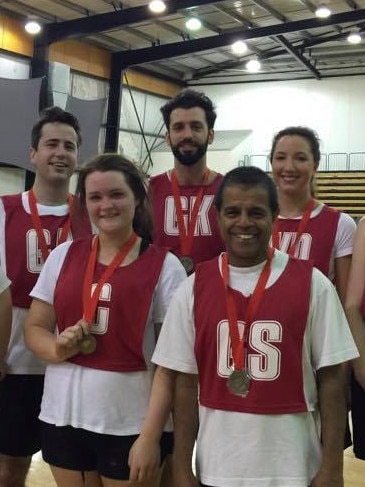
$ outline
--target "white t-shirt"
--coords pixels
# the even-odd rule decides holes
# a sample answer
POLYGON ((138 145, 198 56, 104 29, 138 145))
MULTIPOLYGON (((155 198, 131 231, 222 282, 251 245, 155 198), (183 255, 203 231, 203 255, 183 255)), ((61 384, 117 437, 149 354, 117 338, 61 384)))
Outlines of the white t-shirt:
MULTIPOLYGON (((24 340, 24 322, 28 309, 21 308, 13 306, 12 329, 6 361, 9 367, 8 374, 44 374, 46 364, 33 354, 26 346, 24 340)), ((6 230, 5 226, 6 220, 6 215, 2 199, 0 197, 0 260, 1 266, 6 274, 5 234, 6 230)), ((42 216, 48 215, 61 216, 67 215, 69 209, 67 204, 56 206, 46 206, 37 203, 38 214, 42 216)), ((30 210, 28 200, 28 192, 22 192, 22 201, 25 211, 30 214, 30 210)))
MULTIPOLYGON (((47 365, 40 417, 45 422, 59 426, 69 425, 99 433, 117 435, 131 435, 139 433, 147 411, 154 370, 151 358, 155 345, 155 323, 162 323, 167 307, 176 288, 186 277, 185 271, 177 257, 168 252, 163 264, 160 276, 154 293, 146 327, 144 342, 144 357, 147 364, 147 370, 127 373, 99 370, 81 366, 67 361, 60 363, 47 365)), ((54 291, 60 271, 71 242, 65 242, 54 249, 46 261, 36 285, 30 294, 34 297, 53 305, 54 291)))
MULTIPOLYGON (((318 470, 321 459, 320 424, 318 411, 297 414, 267 415, 221 411, 199 406, 200 421, 197 443, 197 469, 202 483, 222 487, 307 487, 318 470)), ((303 347, 303 372, 307 389, 315 384, 314 371, 326 366, 337 364, 357 357, 358 353, 337 294, 331 282, 318 270, 314 268, 312 277, 310 306, 303 347)), ((167 368, 193 374, 198 372, 194 349, 195 332, 194 318, 193 273, 177 290, 166 315, 152 361, 167 368)), ((264 264, 247 268, 235 268, 230 266, 230 286, 247 296, 251 294, 264 264)), ((271 286, 282 273, 289 257, 281 251, 275 251, 267 287, 271 286)))
POLYGON ((11 282, 6 275, 2 268, 0 268, 0 294, 1 294, 10 286, 11 282))

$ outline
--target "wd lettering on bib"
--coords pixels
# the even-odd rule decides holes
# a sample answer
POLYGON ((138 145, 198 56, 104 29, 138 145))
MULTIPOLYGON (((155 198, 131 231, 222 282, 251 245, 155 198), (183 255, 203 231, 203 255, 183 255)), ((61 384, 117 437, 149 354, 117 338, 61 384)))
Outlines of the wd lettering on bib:
MULTIPOLYGON (((300 238, 297 244, 295 249, 294 256, 300 259, 305 260, 309 260, 310 253, 312 242, 312 236, 308 233, 303 233, 300 238)), ((280 250, 285 251, 283 252, 288 252, 291 245, 295 242, 296 236, 296 232, 280 232, 280 250)))

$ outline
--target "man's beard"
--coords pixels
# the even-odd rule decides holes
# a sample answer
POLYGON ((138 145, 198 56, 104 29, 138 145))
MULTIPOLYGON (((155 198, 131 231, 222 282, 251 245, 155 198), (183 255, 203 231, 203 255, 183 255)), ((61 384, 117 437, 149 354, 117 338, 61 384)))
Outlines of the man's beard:
POLYGON ((187 152, 183 153, 179 151, 179 147, 187 142, 185 141, 181 142, 178 146, 171 146, 171 149, 174 156, 180 163, 186 166, 191 166, 195 164, 206 154, 208 146, 208 138, 205 143, 202 145, 193 144, 197 150, 194 152, 187 152))

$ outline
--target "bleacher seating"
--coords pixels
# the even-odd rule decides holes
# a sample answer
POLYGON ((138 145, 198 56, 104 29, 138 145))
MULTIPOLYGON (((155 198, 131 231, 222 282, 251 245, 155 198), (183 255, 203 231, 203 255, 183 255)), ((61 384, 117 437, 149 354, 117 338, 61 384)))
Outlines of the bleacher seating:
POLYGON ((316 174, 314 188, 316 198, 334 208, 338 209, 347 213, 357 220, 361 217, 365 215, 365 170, 363 171, 318 171, 316 174))

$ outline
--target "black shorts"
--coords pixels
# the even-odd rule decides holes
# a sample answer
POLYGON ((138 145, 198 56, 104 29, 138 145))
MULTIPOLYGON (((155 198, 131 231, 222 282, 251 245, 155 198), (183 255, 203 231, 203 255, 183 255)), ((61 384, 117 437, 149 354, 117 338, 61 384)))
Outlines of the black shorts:
POLYGON ((352 378, 351 385, 351 413, 352 427, 353 449, 354 454, 357 459, 365 460, 365 392, 362 388, 357 382, 354 378, 352 378))
MULTIPOLYGON (((42 451, 43 459, 52 466, 77 471, 97 471, 105 477, 118 480, 129 480, 129 473, 128 459, 130 448, 139 435, 124 436, 120 436, 101 434, 67 426, 59 427, 47 423, 43 423, 42 428, 42 451)), ((161 464, 168 453, 172 453, 173 443, 173 433, 164 433, 161 440, 161 464)))
POLYGON ((43 390, 44 375, 22 375, 8 374, 0 384, 0 453, 6 455, 19 457, 30 456, 40 450, 41 446, 41 423, 38 417, 40 412, 40 408, 43 390))

